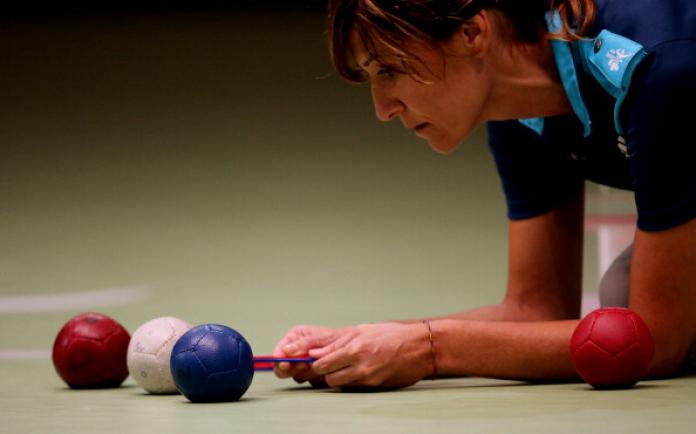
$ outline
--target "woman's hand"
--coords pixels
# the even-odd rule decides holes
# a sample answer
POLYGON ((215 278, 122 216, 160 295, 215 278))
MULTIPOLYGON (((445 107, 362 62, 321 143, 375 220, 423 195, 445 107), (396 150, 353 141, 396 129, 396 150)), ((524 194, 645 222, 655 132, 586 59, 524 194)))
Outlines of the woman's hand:
MULTIPOLYGON (((274 357, 299 357, 308 356, 308 349, 304 349, 304 343, 308 339, 320 339, 324 336, 337 332, 337 329, 316 326, 300 325, 292 328, 286 334, 277 344, 272 353, 274 357), (301 341, 302 345, 296 343, 301 341)), ((275 375, 279 378, 292 378, 300 384, 308 381, 315 387, 327 387, 322 375, 316 373, 311 369, 311 365, 307 363, 292 363, 282 362, 275 364, 274 371, 275 375)))
POLYGON ((360 325, 352 327, 333 329, 309 326, 299 326, 292 329, 276 346, 277 355, 289 357, 307 355, 318 359, 312 366, 302 365, 288 367, 281 364, 276 368, 276 375, 282 378, 292 377, 297 381, 308 381, 317 382, 323 380, 328 386, 349 389, 373 388, 378 389, 393 389, 409 386, 433 373, 433 363, 427 327, 423 324, 380 323, 360 325))

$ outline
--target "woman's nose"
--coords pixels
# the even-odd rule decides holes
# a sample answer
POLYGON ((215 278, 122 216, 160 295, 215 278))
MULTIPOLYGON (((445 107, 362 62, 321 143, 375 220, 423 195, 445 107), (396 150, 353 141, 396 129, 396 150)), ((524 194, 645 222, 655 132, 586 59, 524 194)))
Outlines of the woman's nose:
POLYGON ((373 86, 372 89, 372 94, 376 115, 379 120, 383 122, 387 122, 398 116, 404 109, 404 104, 399 99, 380 90, 373 86))

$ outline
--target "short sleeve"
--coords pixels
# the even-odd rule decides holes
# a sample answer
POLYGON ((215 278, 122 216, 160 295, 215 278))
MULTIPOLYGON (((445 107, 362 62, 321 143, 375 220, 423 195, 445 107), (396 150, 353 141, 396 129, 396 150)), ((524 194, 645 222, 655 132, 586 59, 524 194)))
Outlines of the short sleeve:
POLYGON ((628 150, 628 157, 636 200, 639 228, 647 231, 664 230, 689 221, 696 216, 696 141, 694 137, 695 111, 692 104, 696 103, 696 40, 684 40, 665 43, 653 50, 636 72, 633 83, 620 114, 628 150))
POLYGON ((555 209, 576 194, 582 187, 584 180, 567 146, 550 138, 547 131, 562 130, 569 126, 564 121, 558 122, 547 118, 543 136, 516 121, 492 121, 487 124, 490 150, 493 154, 506 198, 509 219, 516 220, 530 218, 555 209))

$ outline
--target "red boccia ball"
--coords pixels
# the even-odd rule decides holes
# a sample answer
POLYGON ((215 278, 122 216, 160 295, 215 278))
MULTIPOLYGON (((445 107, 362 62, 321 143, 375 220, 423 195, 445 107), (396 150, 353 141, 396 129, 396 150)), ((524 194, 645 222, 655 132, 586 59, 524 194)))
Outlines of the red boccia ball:
POLYGON ((66 323, 59 332, 55 340, 52 353, 52 360, 58 375, 73 389, 87 388, 97 388, 118 387, 128 377, 127 360, 127 352, 130 336, 126 329, 115 320, 103 314, 89 312, 77 315, 66 323))
POLYGON ((577 372, 583 380, 598 389, 630 388, 646 375, 654 354, 654 343, 652 335, 646 324, 637 314, 626 308, 609 307, 597 309, 586 316, 580 321, 571 338, 570 346, 571 358, 577 372))

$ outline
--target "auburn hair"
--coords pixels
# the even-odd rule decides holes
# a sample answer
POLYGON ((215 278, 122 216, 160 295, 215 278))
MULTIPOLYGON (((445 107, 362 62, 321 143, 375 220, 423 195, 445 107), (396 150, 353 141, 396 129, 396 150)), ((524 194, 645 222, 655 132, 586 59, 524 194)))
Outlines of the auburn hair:
POLYGON ((531 43, 540 41, 544 37, 571 40, 579 40, 595 20, 596 6, 594 0, 329 0, 327 28, 330 55, 336 69, 343 78, 353 82, 365 81, 364 73, 354 63, 351 51, 351 35, 355 32, 371 57, 379 61, 378 47, 384 47, 401 60, 405 71, 417 75, 413 67, 413 61, 419 62, 418 58, 408 51, 407 44, 414 41, 434 45, 451 37, 461 25, 484 9, 497 10, 510 22, 514 39, 523 42, 531 43), (556 9, 561 19, 560 33, 548 34, 545 23, 545 14, 556 9))

